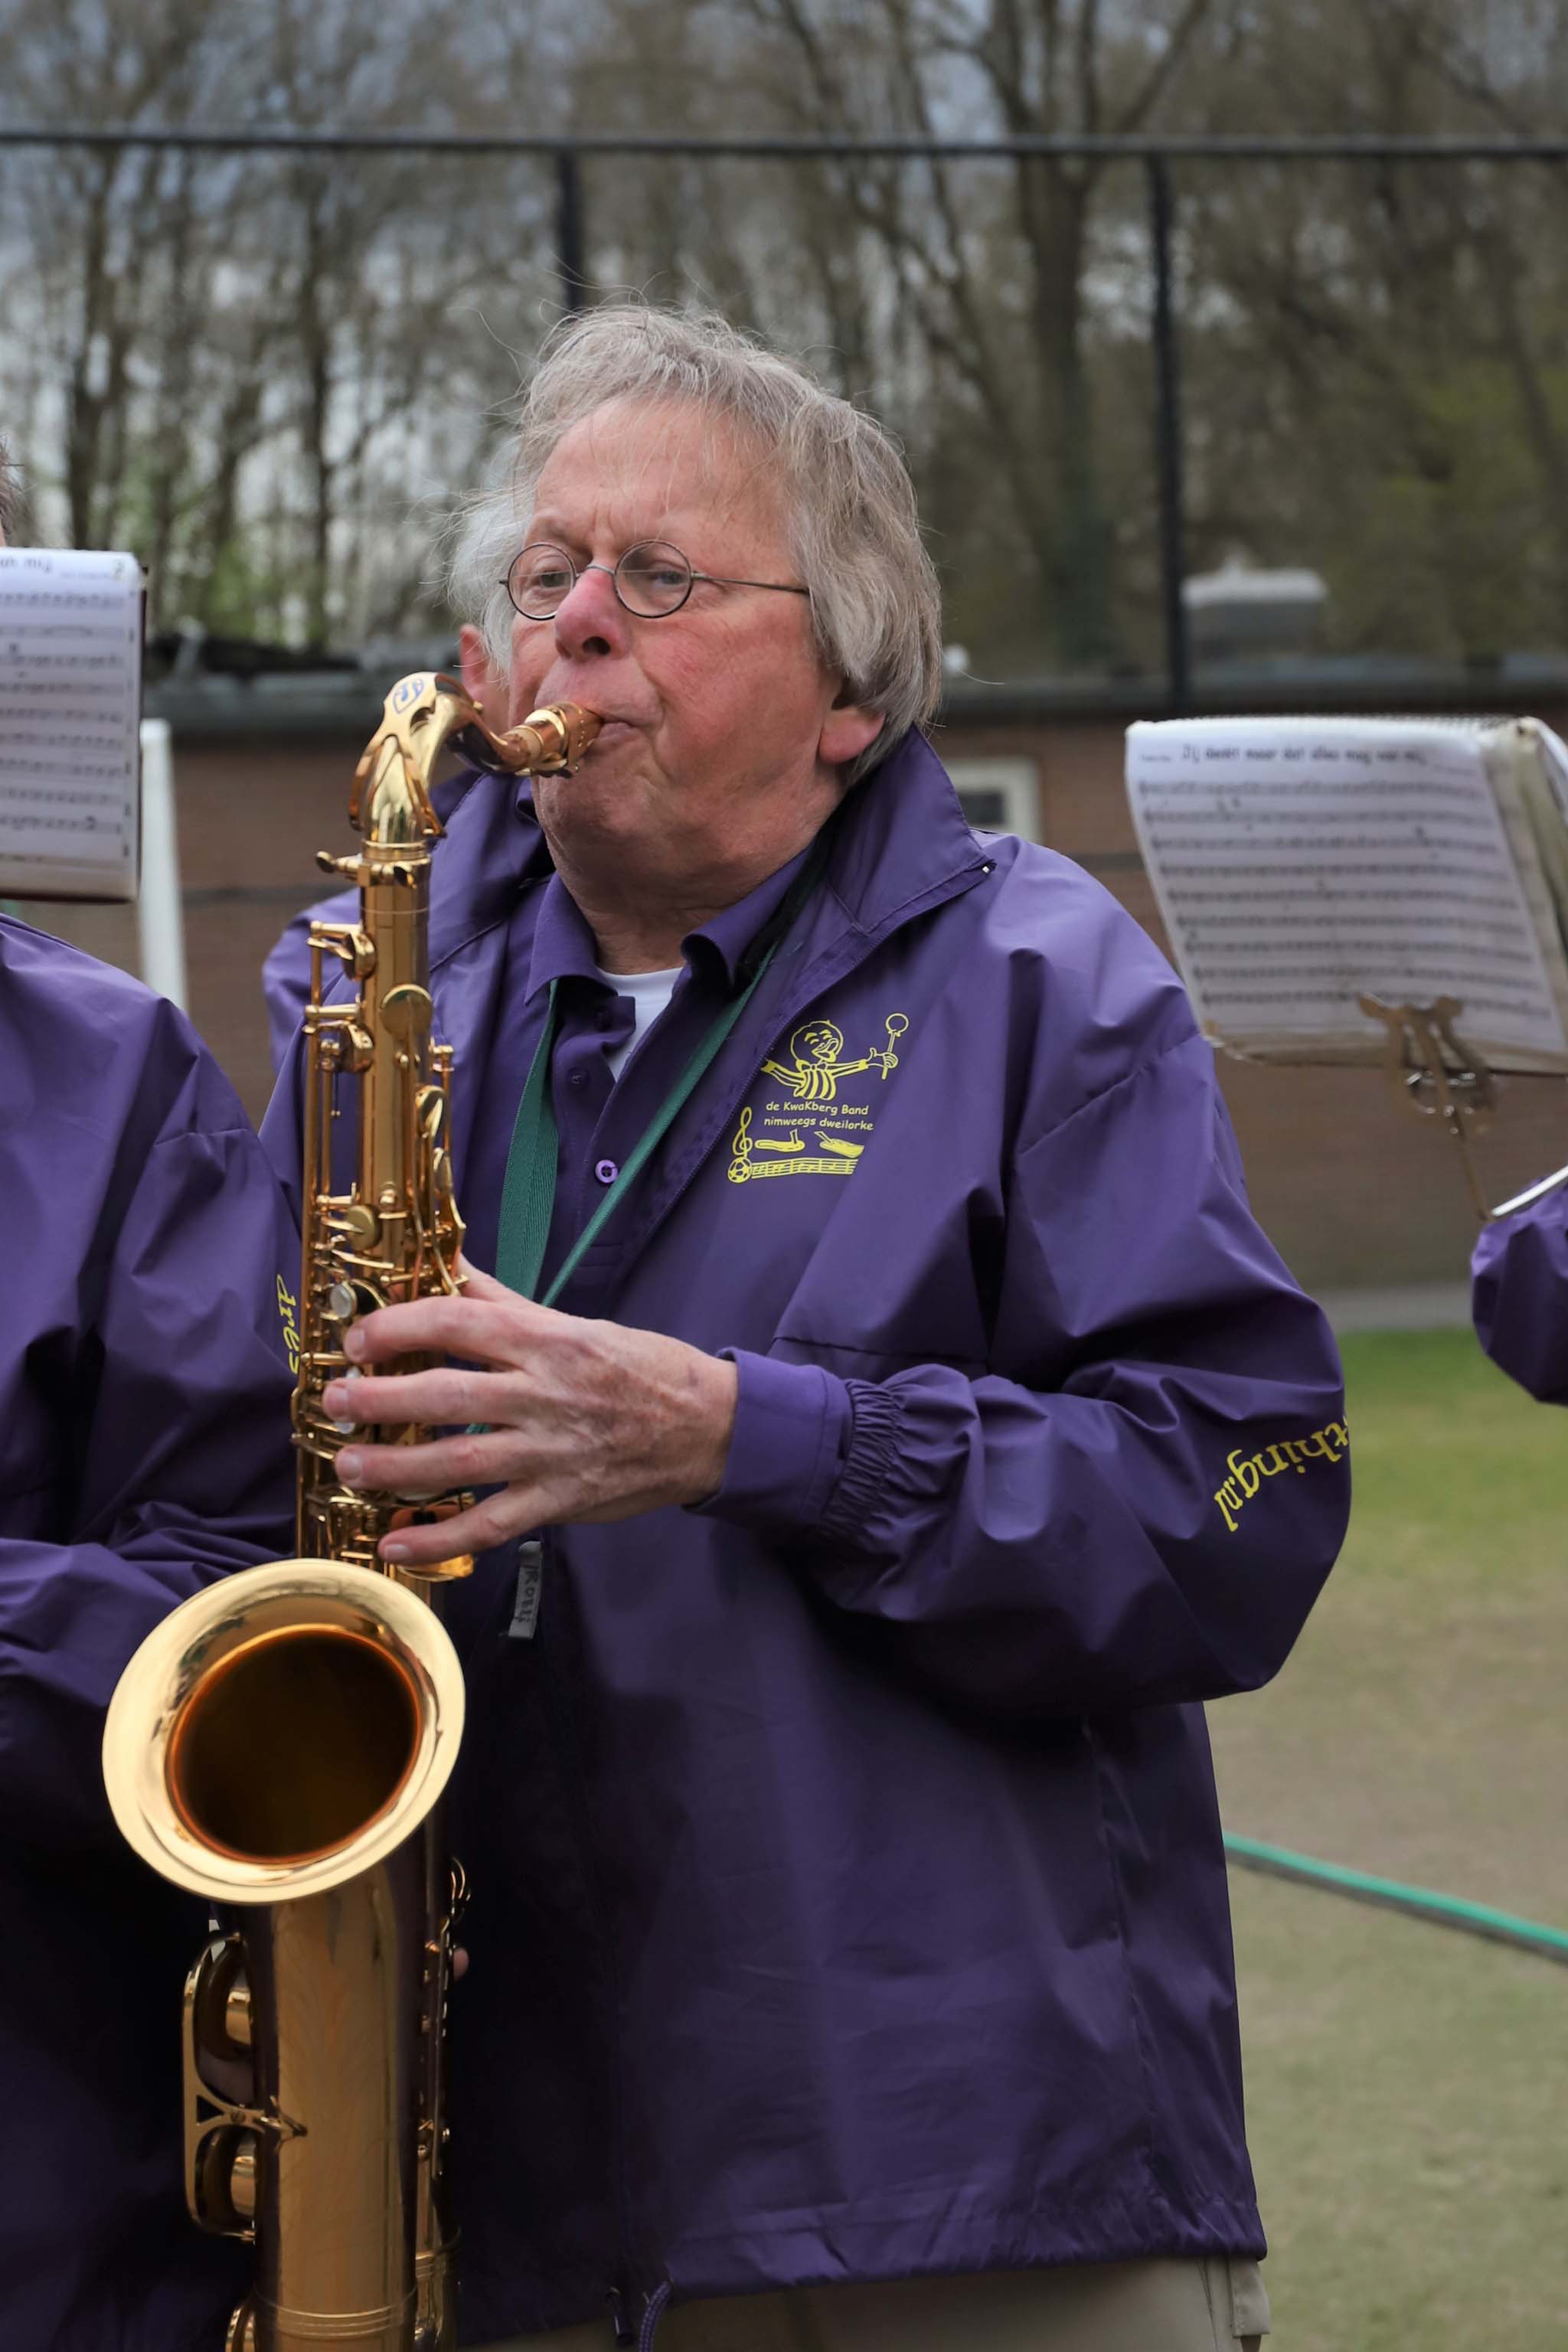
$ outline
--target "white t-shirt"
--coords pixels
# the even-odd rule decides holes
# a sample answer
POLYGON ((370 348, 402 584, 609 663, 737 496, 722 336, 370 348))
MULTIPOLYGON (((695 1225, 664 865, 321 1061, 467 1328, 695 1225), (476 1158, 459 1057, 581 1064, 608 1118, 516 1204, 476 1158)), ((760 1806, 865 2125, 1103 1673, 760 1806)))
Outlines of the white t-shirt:
POLYGON ((673 969, 619 975, 596 967, 599 977, 614 989, 617 995, 631 999, 635 1010, 632 1034, 608 1055, 613 1076, 617 1079, 628 1056, 666 1009, 677 982, 681 978, 684 966, 673 969))

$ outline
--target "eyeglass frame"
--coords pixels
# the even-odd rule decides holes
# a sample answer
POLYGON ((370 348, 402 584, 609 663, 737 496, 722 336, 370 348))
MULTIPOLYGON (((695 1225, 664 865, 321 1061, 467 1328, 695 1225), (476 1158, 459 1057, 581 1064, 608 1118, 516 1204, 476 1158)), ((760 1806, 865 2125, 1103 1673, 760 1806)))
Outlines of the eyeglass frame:
POLYGON ((554 619, 580 580, 587 571, 599 570, 609 577, 617 602, 633 618, 671 618, 686 605, 697 583, 739 586, 810 596, 810 589, 795 583, 773 583, 711 574, 694 569, 685 552, 673 542, 652 538, 633 542, 611 567, 595 562, 578 565, 566 549, 552 541, 529 541, 514 557, 500 583, 517 616, 536 624, 554 619), (679 557, 688 572, 687 587, 678 602, 660 613, 643 612, 629 603, 621 589, 619 572, 632 556, 648 548, 663 548, 679 557), (532 614, 521 606, 511 585, 512 573, 530 549, 548 549, 563 557, 574 576, 551 613, 532 614))

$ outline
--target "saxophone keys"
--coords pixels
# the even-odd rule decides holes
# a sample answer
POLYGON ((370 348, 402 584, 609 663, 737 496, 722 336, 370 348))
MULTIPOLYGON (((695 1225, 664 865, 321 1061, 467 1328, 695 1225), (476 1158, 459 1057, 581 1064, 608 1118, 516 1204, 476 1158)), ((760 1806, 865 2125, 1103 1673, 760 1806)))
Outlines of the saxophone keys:
POLYGON ((334 1073, 360 1074, 371 1067, 374 1058, 374 1041, 369 1031, 360 1023, 352 1019, 334 1025, 322 1038, 322 1066, 334 1073))
POLYGON ((445 1136, 448 1115, 448 1099, 445 1087, 437 1084, 428 1084, 419 1088, 416 1097, 416 1113, 422 1131, 432 1144, 439 1143, 445 1136))
POLYGON ((460 1553, 440 1561, 399 1569, 399 1576, 416 1588, 424 1583, 444 1583, 461 1580, 472 1575, 475 1565, 474 1555, 468 1553, 460 1553))
POLYGON ((381 1013, 385 1027, 392 1035, 405 1045, 413 1046, 427 1034, 433 1017, 433 1002, 428 991, 416 984, 406 983, 393 987, 382 1000, 381 1013))
POLYGON ((389 1303, 392 1294, 384 1292, 365 1279, 337 1278, 331 1283, 322 1301, 321 1311, 324 1320, 345 1326, 362 1316, 375 1312, 389 1303))
POLYGON ((248 2299, 233 2313, 226 2340, 226 2352, 257 2352, 256 2315, 253 2303, 248 2299))
POLYGON ((253 2224, 257 2212, 258 2164, 257 2138, 255 2133, 247 2132, 240 2136, 228 2162, 226 2186, 228 2200, 236 2215, 247 2223, 253 2224))
MULTIPOLYGON (((358 1424, 352 1419, 342 1419, 331 1418, 331 1426, 341 1434, 351 1435, 355 1433, 358 1424)), ((364 1377, 358 1367, 350 1366, 342 1377, 345 1382, 358 1380, 364 1377)))

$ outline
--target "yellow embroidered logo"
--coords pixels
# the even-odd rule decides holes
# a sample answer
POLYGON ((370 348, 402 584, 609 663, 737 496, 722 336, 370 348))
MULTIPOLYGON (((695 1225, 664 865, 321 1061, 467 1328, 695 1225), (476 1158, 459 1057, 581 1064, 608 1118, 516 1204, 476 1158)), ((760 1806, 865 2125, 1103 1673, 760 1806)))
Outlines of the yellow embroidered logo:
POLYGON ((300 1365, 300 1338, 296 1318, 297 1302, 279 1275, 277 1278, 277 1302, 282 1328, 282 1334, 291 1372, 298 1374, 300 1365))
POLYGON ((818 1019, 798 1026, 788 1042, 793 1068, 770 1060, 763 1062, 763 1070, 789 1087, 796 1102, 836 1102, 837 1080, 879 1066, 884 1080, 897 1063, 896 1041, 908 1030, 908 1017, 899 1013, 886 1017, 887 1046, 853 1060, 843 1060, 845 1042, 842 1031, 829 1020, 818 1019))
POLYGON ((1228 1532, 1236 1532, 1241 1510, 1258 1491, 1262 1481, 1289 1468, 1303 1475, 1312 1459, 1337 1463, 1349 1449, 1348 1428, 1343 1420, 1331 1423, 1304 1439, 1280 1441, 1245 1459, 1234 1449, 1227 1456, 1229 1475, 1213 1497, 1220 1508, 1228 1532))
POLYGON ((870 1103, 841 1100, 840 1081, 876 1069, 884 1083, 899 1064, 898 1045, 909 1029, 908 1015, 894 1012, 884 1019, 886 1045, 847 1059, 844 1033, 834 1022, 819 1016, 800 1024, 788 1039, 788 1062, 766 1060, 761 1069, 784 1089, 784 1098, 769 1098, 756 1117, 759 1132, 754 1134, 752 1108, 743 1108, 732 1143, 728 1179, 738 1185, 763 1177, 812 1174, 846 1177, 853 1173, 874 1126, 870 1103))

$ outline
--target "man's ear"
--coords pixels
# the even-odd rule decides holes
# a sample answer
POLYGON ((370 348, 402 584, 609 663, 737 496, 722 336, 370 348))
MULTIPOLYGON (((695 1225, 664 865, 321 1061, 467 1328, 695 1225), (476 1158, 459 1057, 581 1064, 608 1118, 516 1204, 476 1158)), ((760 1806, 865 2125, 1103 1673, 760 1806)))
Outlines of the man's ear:
POLYGON ((885 714, 847 700, 846 688, 843 697, 835 702, 826 716, 819 738, 818 757, 822 763, 834 768, 843 768, 860 755, 879 737, 885 724, 885 714))
POLYGON ((482 707, 491 725, 502 730, 507 722, 507 691, 504 675, 495 667, 479 629, 466 623, 459 629, 459 668, 464 688, 470 699, 482 707))

